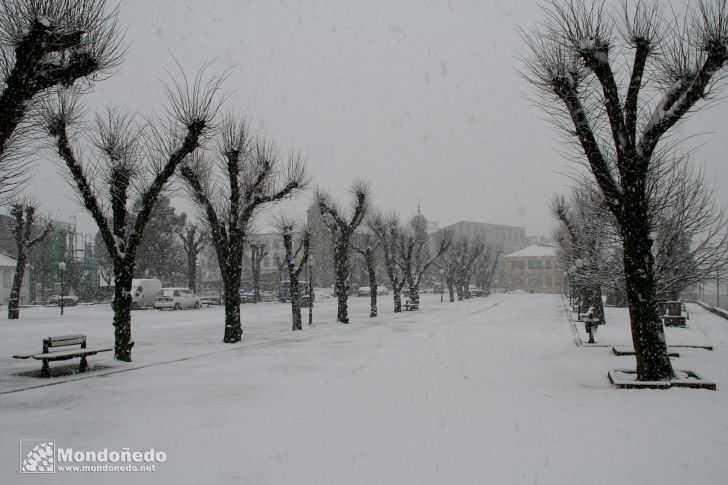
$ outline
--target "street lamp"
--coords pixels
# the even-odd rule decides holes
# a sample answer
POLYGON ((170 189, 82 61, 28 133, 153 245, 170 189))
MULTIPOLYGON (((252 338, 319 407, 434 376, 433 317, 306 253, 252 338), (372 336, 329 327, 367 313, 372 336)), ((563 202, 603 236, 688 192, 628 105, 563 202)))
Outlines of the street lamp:
POLYGON ((440 277, 440 289, 441 299, 441 303, 443 303, 444 286, 443 285, 443 277, 445 272, 444 269, 440 269, 439 271, 440 277))
POLYGON ((314 296, 313 291, 312 267, 314 261, 313 257, 309 256, 308 261, 308 272, 309 302, 308 325, 313 325, 313 318, 312 313, 314 296))
POLYGON ((66 268, 66 266, 65 262, 59 262, 58 267, 60 273, 61 281, 61 292, 60 309, 60 313, 62 317, 64 313, 64 276, 66 268))

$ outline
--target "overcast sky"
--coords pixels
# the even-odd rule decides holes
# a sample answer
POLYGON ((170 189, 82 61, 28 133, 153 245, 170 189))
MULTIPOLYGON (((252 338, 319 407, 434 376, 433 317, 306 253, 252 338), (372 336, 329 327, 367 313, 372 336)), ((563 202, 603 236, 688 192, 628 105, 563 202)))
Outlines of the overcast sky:
MULTIPOLYGON (((215 70, 232 69, 224 89, 232 94, 225 110, 246 112, 249 121, 275 139, 285 152, 292 144, 307 156, 315 183, 343 201, 350 181, 355 176, 370 180, 376 207, 397 209, 403 218, 416 214, 418 199, 424 215, 444 226, 463 220, 525 226, 528 234, 550 235, 553 224, 547 207, 554 194, 565 191, 569 181, 564 174, 574 168, 557 154, 559 137, 552 131, 541 110, 528 101, 535 94, 518 75, 519 53, 526 53, 517 28, 529 28, 543 16, 537 2, 484 0, 476 1, 296 1, 128 0, 120 2, 120 22, 128 27, 129 53, 117 74, 99 84, 89 99, 90 106, 120 105, 143 114, 163 107, 164 101, 160 81, 174 66, 173 56, 193 75, 204 62, 214 59, 215 70)), ((724 103, 692 118, 680 128, 679 135, 700 134, 696 161, 703 166, 708 180, 715 183, 721 205, 726 205, 728 182, 728 106, 724 103)), ((29 192, 42 203, 42 210, 62 220, 77 215, 81 231, 96 232, 95 226, 73 199, 71 190, 47 160, 38 162, 29 192)), ((308 204, 302 200, 299 212, 308 204)))

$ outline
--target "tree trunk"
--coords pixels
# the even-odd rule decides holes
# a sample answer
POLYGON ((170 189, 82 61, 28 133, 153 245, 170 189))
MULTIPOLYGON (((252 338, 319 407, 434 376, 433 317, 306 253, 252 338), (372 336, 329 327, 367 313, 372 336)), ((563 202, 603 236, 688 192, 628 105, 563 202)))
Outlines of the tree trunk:
POLYGON ((8 319, 10 320, 19 318, 19 313, 20 293, 24 276, 24 273, 27 261, 27 252, 24 247, 20 248, 17 258, 15 274, 13 279, 8 306, 8 319))
POLYGON ((365 260, 368 274, 370 290, 370 318, 373 318, 377 316, 377 282, 372 249, 367 247, 365 251, 365 260))
POLYGON ((647 217, 641 218, 638 211, 629 211, 631 221, 625 221, 623 234, 624 246, 624 265, 633 343, 636 357, 636 369, 639 381, 669 380, 675 375, 668 355, 663 326, 657 309, 656 298, 656 287, 653 275, 653 256, 651 251, 652 243, 649 234, 649 223, 647 217))
POLYGON ((236 343, 241 341, 243 332, 242 327, 240 313, 240 274, 235 275, 230 273, 223 275, 224 293, 225 317, 225 326, 223 343, 236 343))
POLYGON ((114 314, 113 323, 115 331, 115 359, 131 363, 131 351, 134 344, 131 335, 131 312, 132 302, 131 289, 133 273, 133 264, 124 260, 119 267, 114 267, 114 279, 115 283, 113 307, 114 307, 114 314))
POLYGON ((260 289, 259 285, 260 277, 260 266, 253 263, 252 271, 253 275, 253 302, 257 304, 260 300, 260 289))
MULTIPOLYGON (((238 241, 232 241, 227 251, 221 252, 227 256, 221 260, 225 263, 220 265, 222 279, 224 287, 225 321, 225 326, 223 343, 236 343, 241 341, 243 333, 240 314, 240 282, 242 270, 242 255, 243 249, 242 244, 238 241)), ((220 261, 220 252, 218 252, 218 258, 220 261)))
POLYGON ((393 291, 394 309, 394 313, 400 313, 402 310, 401 299, 401 295, 399 289, 394 288, 393 291))
POLYGON ((349 275, 348 260, 347 262, 348 252, 348 247, 340 242, 336 247, 335 255, 336 276, 335 287, 338 301, 337 316, 337 321, 345 324, 349 324, 348 313, 348 292, 346 287, 346 283, 349 275))
POLYGON ((188 284, 189 288, 192 292, 196 293, 196 263, 197 255, 193 248, 188 254, 187 268, 188 278, 188 284))
POLYGON ((302 330, 301 307, 301 299, 298 276, 295 271, 289 270, 290 286, 290 291, 292 314, 292 331, 302 330))

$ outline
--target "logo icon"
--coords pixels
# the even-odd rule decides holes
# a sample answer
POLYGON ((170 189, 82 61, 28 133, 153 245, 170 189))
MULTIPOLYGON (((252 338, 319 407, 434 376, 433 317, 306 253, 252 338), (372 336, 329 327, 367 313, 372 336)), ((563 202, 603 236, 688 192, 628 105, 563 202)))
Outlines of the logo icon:
POLYGON ((20 453, 21 461, 20 473, 55 473, 55 440, 20 440, 20 453))

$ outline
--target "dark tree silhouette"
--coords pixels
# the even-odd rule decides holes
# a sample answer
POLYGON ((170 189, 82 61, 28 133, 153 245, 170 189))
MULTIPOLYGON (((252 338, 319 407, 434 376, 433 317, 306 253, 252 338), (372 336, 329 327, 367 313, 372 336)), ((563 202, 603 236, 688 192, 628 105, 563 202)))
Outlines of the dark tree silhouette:
POLYGON ((282 237, 285 251, 285 262, 289 275, 292 316, 292 331, 302 330, 301 305, 301 297, 299 284, 301 271, 306 267, 309 255, 310 233, 307 226, 300 229, 296 238, 296 231, 297 225, 294 219, 285 215, 280 217, 276 223, 276 227, 282 237))
POLYGON ((378 211, 370 216, 368 223, 369 227, 372 231, 378 240, 383 252, 386 273, 392 287, 393 293, 394 312, 398 313, 402 311, 401 306, 401 292, 403 287, 407 282, 407 274, 398 263, 398 255, 400 254, 404 237, 403 232, 396 214, 392 213, 386 215, 378 211))
POLYGON ((532 54, 524 60, 526 77, 544 96, 543 105, 576 149, 576 158, 586 161, 604 197, 605 204, 616 219, 622 239, 626 290, 629 305, 633 344, 635 349, 637 378, 644 381, 671 379, 674 374, 657 308, 647 178, 656 154, 667 149, 663 140, 677 123, 699 107, 700 102, 716 95, 728 55, 728 7, 725 0, 691 2, 684 16, 662 17, 659 3, 636 2, 633 6, 624 3, 623 12, 613 13, 604 4, 570 0, 563 3, 551 2, 546 12, 547 20, 525 37, 532 54), (632 53, 631 66, 620 67, 628 52, 632 53))
POLYGON ((29 126, 28 114, 35 106, 37 100, 51 88, 57 86, 69 87, 81 79, 94 79, 114 69, 124 56, 123 35, 118 26, 116 9, 108 9, 104 0, 73 1, 67 0, 4 0, 0 5, 0 197, 9 197, 23 184, 28 162, 22 155, 22 141, 29 126))
MULTIPOLYGON (((252 241, 249 245, 251 253, 250 260, 251 268, 251 272, 253 279, 253 300, 255 304, 261 301, 260 291, 260 284, 261 266, 263 259, 268 255, 267 247, 264 243, 252 241)), ((278 271, 283 271, 280 267, 278 271)), ((285 263, 281 265, 285 267, 285 263)))
MULTIPOLYGON (((198 256, 206 244, 207 240, 207 235, 195 224, 187 221, 182 226, 178 228, 177 234, 181 241, 186 261, 188 286, 191 291, 196 292, 196 284, 197 260, 198 256)), ((186 214, 183 213, 184 218, 186 219, 186 214)))
POLYGON ((378 312, 377 305, 377 289, 378 287, 376 271, 375 251, 380 244, 373 233, 369 232, 361 236, 357 243, 352 244, 353 249, 363 257, 366 265, 370 291, 370 318, 376 317, 378 312))
POLYGON ((13 231, 15 238, 17 253, 17 257, 15 273, 13 278, 8 306, 8 319, 19 319, 20 292, 28 259, 28 250, 36 244, 46 238, 53 231, 53 226, 49 223, 40 234, 33 236, 33 226, 35 219, 36 208, 33 204, 25 202, 17 202, 12 205, 11 210, 11 215, 14 219, 13 231))
POLYGON ((351 247, 351 237, 365 218, 369 201, 369 188, 367 183, 359 180, 355 180, 351 189, 353 197, 350 219, 347 219, 342 210, 338 208, 329 195, 321 191, 316 193, 316 200, 324 222, 331 232, 334 247, 335 287, 338 302, 337 321, 345 324, 349 324, 348 313, 348 292, 347 283, 349 275, 349 258, 351 247))
POLYGON ((170 107, 168 111, 170 119, 147 123, 141 127, 136 126, 130 117, 117 111, 109 111, 103 116, 97 117, 97 127, 91 140, 102 164, 93 168, 79 157, 82 152, 76 150, 69 129, 77 120, 77 106, 74 98, 67 94, 60 94, 56 103, 49 102, 44 110, 45 126, 54 139, 60 158, 65 162, 80 199, 95 221, 113 264, 115 288, 113 301, 115 337, 115 359, 131 362, 131 351, 134 344, 131 338, 131 287, 137 250, 141 242, 145 226, 149 220, 156 203, 167 183, 183 160, 199 147, 214 118, 219 104, 215 96, 223 77, 217 77, 207 83, 203 78, 204 70, 197 75, 192 87, 183 75, 182 82, 168 89, 170 107), (132 210, 135 205, 129 204, 130 192, 139 192, 138 211, 132 210), (106 188, 106 194, 98 193, 102 181, 106 188), (149 170, 153 174, 150 180, 144 180, 144 175, 149 170))
POLYGON ((208 223, 212 243, 217 253, 224 288, 225 318, 224 343, 235 343, 241 341, 243 332, 240 316, 240 283, 242 268, 244 243, 249 235, 252 218, 259 209, 288 197, 306 187, 306 165, 299 155, 290 152, 287 164, 284 168, 274 145, 262 137, 253 139, 243 119, 229 116, 222 123, 218 154, 213 160, 199 155, 182 166, 181 174, 186 182, 191 198, 196 202, 208 223))

